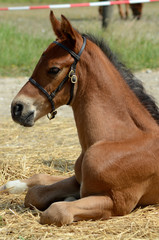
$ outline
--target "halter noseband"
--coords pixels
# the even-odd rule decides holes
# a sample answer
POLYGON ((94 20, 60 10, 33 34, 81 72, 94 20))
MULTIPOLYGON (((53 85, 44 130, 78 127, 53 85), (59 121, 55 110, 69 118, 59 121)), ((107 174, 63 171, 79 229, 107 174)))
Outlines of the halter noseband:
POLYGON ((52 42, 58 45, 68 52, 70 53, 70 54, 74 59, 74 61, 72 65, 70 71, 59 85, 54 91, 50 94, 38 83, 32 78, 29 78, 29 81, 40 90, 43 92, 50 102, 52 107, 51 113, 47 115, 50 120, 54 118, 57 113, 56 109, 55 111, 55 106, 53 100, 53 99, 55 96, 61 89, 66 81, 69 79, 71 80, 70 98, 67 104, 68 106, 71 102, 73 97, 75 83, 77 82, 77 77, 75 73, 76 71, 76 66, 85 47, 86 43, 86 39, 87 38, 83 37, 83 44, 81 49, 79 53, 77 54, 73 51, 68 48, 62 44, 56 41, 52 42))

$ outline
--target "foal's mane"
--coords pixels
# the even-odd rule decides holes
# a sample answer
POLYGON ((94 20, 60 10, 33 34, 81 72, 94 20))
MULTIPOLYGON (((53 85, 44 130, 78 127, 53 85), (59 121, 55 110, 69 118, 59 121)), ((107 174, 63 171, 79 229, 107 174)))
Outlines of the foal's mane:
POLYGON ((135 77, 132 73, 124 64, 120 62, 115 54, 110 50, 109 46, 105 43, 103 39, 98 39, 94 36, 90 34, 83 34, 85 37, 97 45, 105 54, 111 62, 119 72, 130 88, 135 94, 140 101, 149 112, 154 119, 159 125, 159 109, 155 102, 155 100, 148 94, 146 92, 141 81, 135 77))

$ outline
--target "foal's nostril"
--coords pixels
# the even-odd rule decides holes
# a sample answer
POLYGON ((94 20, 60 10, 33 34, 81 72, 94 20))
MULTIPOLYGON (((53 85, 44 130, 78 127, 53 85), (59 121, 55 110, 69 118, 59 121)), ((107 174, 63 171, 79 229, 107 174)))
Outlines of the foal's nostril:
POLYGON ((14 116, 17 116, 15 117, 21 116, 22 111, 23 109, 23 105, 21 104, 16 104, 13 108, 13 112, 14 116))

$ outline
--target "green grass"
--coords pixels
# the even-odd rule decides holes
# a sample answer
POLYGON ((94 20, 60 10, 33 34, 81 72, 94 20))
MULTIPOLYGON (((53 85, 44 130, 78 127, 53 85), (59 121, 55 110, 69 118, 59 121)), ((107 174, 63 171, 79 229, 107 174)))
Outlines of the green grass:
MULTIPOLYGON (((91 32, 97 36, 102 37, 107 41, 111 49, 117 53, 125 64, 134 71, 137 71, 148 68, 153 69, 159 68, 159 20, 158 3, 154 3, 145 5, 142 19, 139 21, 132 21, 131 18, 127 21, 121 21, 117 12, 117 8, 114 7, 114 12, 109 27, 105 30, 101 30, 101 23, 98 16, 98 8, 84 8, 55 10, 55 15, 59 18, 61 13, 68 17, 73 25, 81 32, 91 32)), ((1 48, 0 61, 0 75, 11 76, 30 76, 41 54, 51 42, 55 39, 49 21, 49 10, 41 10, 39 11, 15 11, 1 12, 0 33, 0 44, 1 48)), ((31 1, 20 0, 18 1, 28 5, 31 1)), ((13 1, 9 0, 5 2, 15 2, 13 1)), ((43 0, 38 2, 44 4, 43 0)), ((38 0, 37 0, 33 2, 37 4, 38 0)))
MULTIPOLYGON (((0 61, 0 74, 3 75, 13 75, 11 76, 18 75, 22 75, 26 76, 30 75, 43 50, 48 46, 50 40, 38 38, 32 38, 27 34, 22 34, 15 29, 16 28, 6 24, 1 24, 0 27, 1 50, 0 61)), ((50 41, 51 43, 51 38, 50 41)))
POLYGON ((133 31, 130 27, 129 29, 129 24, 124 23, 122 27, 120 25, 119 29, 121 30, 117 30, 117 26, 113 27, 115 28, 114 30, 109 28, 107 32, 103 34, 104 38, 108 41, 110 48, 119 55, 120 59, 131 69, 134 71, 138 71, 144 69, 150 68, 151 69, 155 69, 159 68, 159 33, 154 31, 154 27, 152 22, 152 24, 151 29, 147 30, 148 28, 147 21, 146 23, 142 21, 138 23, 134 22, 132 26, 133 28, 133 25, 138 24, 137 28, 137 32, 135 29, 133 31))

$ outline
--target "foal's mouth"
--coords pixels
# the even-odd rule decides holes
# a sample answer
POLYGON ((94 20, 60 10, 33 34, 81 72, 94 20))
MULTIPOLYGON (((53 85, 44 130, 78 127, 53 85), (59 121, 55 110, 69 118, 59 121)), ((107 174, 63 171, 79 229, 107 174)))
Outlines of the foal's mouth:
POLYGON ((23 126, 30 127, 32 127, 34 124, 34 112, 33 111, 29 113, 26 117, 27 118, 24 118, 22 122, 21 122, 23 126))
POLYGON ((23 115, 19 117, 16 116, 12 114, 12 117, 15 122, 26 127, 32 127, 34 124, 34 111, 31 111, 33 112, 29 112, 28 114, 23 115))

